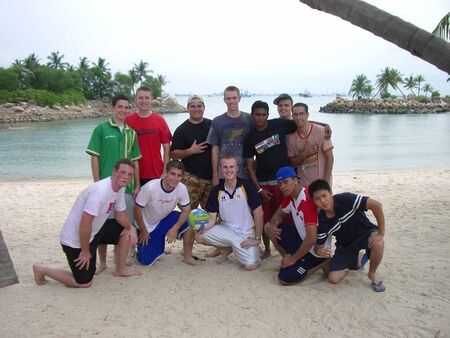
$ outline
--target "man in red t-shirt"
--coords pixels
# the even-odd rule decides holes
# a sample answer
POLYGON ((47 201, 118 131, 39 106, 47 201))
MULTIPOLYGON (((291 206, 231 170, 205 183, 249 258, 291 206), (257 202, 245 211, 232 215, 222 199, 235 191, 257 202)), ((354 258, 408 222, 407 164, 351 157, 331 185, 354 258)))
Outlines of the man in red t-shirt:
POLYGON ((286 285, 294 284, 302 281, 314 271, 326 264, 327 260, 321 257, 314 252, 314 245, 317 239, 317 227, 318 219, 316 206, 309 196, 308 192, 300 183, 295 170, 291 167, 282 167, 277 171, 276 176, 279 187, 284 196, 282 203, 271 219, 265 226, 266 233, 282 256, 281 267, 278 277, 281 284, 286 285), (294 220, 295 226, 281 223, 286 214, 291 214, 294 220))
POLYGON ((135 130, 138 136, 139 147, 141 151, 142 157, 139 161, 139 173, 141 186, 151 180, 165 176, 164 169, 170 158, 170 143, 172 136, 168 126, 163 117, 151 111, 152 98, 152 92, 150 88, 146 87, 140 87, 137 91, 135 100, 137 107, 137 111, 127 116, 125 120, 126 124, 135 130), (161 144, 163 148, 163 159, 161 156, 161 144))

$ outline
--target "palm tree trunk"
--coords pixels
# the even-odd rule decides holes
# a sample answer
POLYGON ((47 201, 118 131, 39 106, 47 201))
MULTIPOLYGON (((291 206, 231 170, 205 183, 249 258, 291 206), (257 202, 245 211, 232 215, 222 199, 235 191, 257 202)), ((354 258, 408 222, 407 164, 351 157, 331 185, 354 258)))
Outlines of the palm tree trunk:
POLYGON ((3 239, 2 234, 0 230, 0 288, 3 287, 14 284, 19 282, 12 262, 10 258, 6 244, 3 239))
POLYGON ((337 16, 386 40, 391 42, 414 55, 434 65, 445 72, 450 73, 450 44, 428 32, 413 25, 405 21, 363 1, 355 0, 298 0, 314 9, 316 9, 337 16))

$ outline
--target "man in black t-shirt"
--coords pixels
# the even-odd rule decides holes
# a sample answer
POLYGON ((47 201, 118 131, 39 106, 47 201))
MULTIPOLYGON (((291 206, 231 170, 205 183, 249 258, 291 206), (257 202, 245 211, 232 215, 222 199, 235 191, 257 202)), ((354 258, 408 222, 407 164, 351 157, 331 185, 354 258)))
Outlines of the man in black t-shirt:
MULTIPOLYGON (((290 165, 287 154, 286 135, 295 132, 297 127, 294 121, 287 119, 276 119, 268 120, 269 110, 268 103, 261 101, 255 101, 251 109, 251 116, 255 127, 249 132, 245 138, 243 156, 246 160, 249 174, 258 192, 263 199, 264 223, 268 222, 277 210, 283 198, 283 196, 278 186, 276 175, 277 169, 290 165)), ((264 233, 263 238, 265 249, 262 259, 270 256, 270 240, 264 233)))
POLYGON ((211 189, 212 176, 211 153, 211 146, 205 142, 211 126, 211 120, 203 117, 205 106, 202 97, 194 95, 187 100, 187 109, 189 113, 189 118, 178 127, 174 132, 171 146, 171 157, 182 161, 185 167, 182 181, 187 187, 191 201, 191 209, 197 208, 199 205, 205 210, 208 196, 211 189))

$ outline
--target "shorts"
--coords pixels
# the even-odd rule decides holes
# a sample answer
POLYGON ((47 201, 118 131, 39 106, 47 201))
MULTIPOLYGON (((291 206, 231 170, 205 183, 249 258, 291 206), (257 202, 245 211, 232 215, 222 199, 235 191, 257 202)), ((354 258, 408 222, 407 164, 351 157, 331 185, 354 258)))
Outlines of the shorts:
POLYGON ((184 171, 183 176, 182 182, 186 185, 190 197, 191 205, 192 209, 198 208, 199 204, 203 209, 206 209, 206 205, 208 198, 212 185, 212 181, 210 180, 203 179, 197 176, 184 171))
POLYGON ((66 255, 67 260, 75 280, 79 284, 86 284, 92 281, 95 274, 96 268, 96 252, 98 244, 98 239, 97 234, 92 241, 89 248, 91 256, 89 264, 89 269, 84 268, 80 270, 76 265, 75 261, 79 256, 81 252, 81 248, 74 248, 61 244, 63 250, 66 255))
POLYGON ((97 234, 98 238, 98 244, 110 244, 117 245, 117 244, 124 229, 115 219, 107 219, 100 230, 97 234))
MULTIPOLYGON (((298 260, 292 265, 286 268, 281 268, 278 275, 279 281, 283 284, 288 284, 300 282, 306 278, 308 274, 308 271, 326 261, 327 258, 317 257, 309 252, 307 254, 298 260)), ((281 232, 281 239, 276 242, 288 253, 292 255, 298 250, 302 243, 302 240, 295 226, 287 224, 280 224, 281 232)))
POLYGON ((248 234, 242 234, 238 233, 226 226, 222 224, 217 224, 203 234, 203 238, 207 241, 212 245, 218 247, 232 247, 233 252, 237 259, 240 264, 247 265, 255 265, 260 263, 260 251, 259 246, 253 246, 246 249, 240 247, 240 243, 248 237, 253 235, 252 233, 248 234))
MULTIPOLYGON (((178 220, 181 212, 177 211, 172 211, 169 215, 162 219, 153 231, 149 235, 149 239, 147 245, 137 244, 137 253, 136 257, 139 263, 146 265, 151 265, 160 257, 164 255, 165 245, 165 238, 167 233, 178 220)), ((189 230, 189 226, 186 221, 179 229, 177 239, 181 239, 186 231, 189 230)))
POLYGON ((359 251, 364 248, 368 257, 370 257, 370 250, 368 247, 368 239, 372 233, 378 231, 378 227, 372 227, 362 235, 357 238, 349 245, 345 247, 337 247, 334 255, 331 260, 330 267, 330 271, 339 271, 347 269, 354 270, 359 270, 359 251))

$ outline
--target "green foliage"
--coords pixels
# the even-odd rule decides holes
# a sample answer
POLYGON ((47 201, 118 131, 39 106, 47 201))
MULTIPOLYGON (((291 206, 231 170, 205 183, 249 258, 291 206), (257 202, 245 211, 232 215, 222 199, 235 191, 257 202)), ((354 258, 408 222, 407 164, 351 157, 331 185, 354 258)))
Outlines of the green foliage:
POLYGON ((124 74, 119 72, 115 74, 114 78, 112 92, 113 90, 113 96, 121 94, 131 97, 134 96, 133 83, 132 79, 129 74, 124 74))
POLYGON ((380 97, 383 99, 387 99, 392 98, 392 95, 387 91, 383 91, 380 93, 380 97))
POLYGON ((365 74, 361 74, 356 76, 357 77, 353 80, 349 93, 350 95, 351 93, 353 98, 357 97, 358 100, 370 98, 371 94, 372 94, 373 88, 370 81, 365 74))
POLYGON ((65 105, 78 104, 84 103, 85 99, 83 93, 79 91, 71 90, 65 92, 58 95, 58 94, 53 93, 46 90, 36 89, 27 89, 25 90, 16 90, 14 91, 0 90, 0 104, 7 103, 31 102, 41 106, 53 106, 57 104, 65 105))
POLYGON ((0 68, 0 89, 10 91, 19 89, 20 83, 18 74, 12 69, 10 69, 0 68))
POLYGON ((433 34, 445 40, 445 41, 450 42, 450 12, 443 17, 432 33, 433 34))
POLYGON ((147 76, 146 74, 145 79, 142 83, 142 86, 145 86, 151 88, 153 93, 153 98, 156 98, 161 97, 162 92, 162 88, 161 84, 158 79, 148 75, 147 76))

